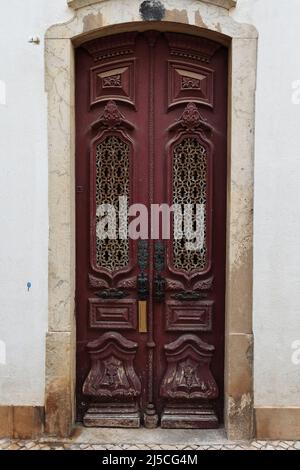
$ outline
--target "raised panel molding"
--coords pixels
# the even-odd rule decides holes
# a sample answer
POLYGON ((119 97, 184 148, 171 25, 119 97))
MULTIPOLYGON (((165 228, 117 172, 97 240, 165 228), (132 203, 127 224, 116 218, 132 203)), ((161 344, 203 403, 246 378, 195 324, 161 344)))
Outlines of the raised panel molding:
MULTIPOLYGON (((67 5, 71 8, 76 9, 74 10, 81 8, 98 3, 102 3, 106 0, 67 0, 67 5)), ((229 10, 230 9, 236 6, 237 0, 198 0, 199 2, 206 3, 225 8, 229 10)))
POLYGON ((204 38, 203 37, 200 43, 197 37, 189 36, 184 36, 180 34, 174 33, 164 33, 168 41, 171 56, 175 56, 183 60, 193 60, 199 62, 209 63, 214 55, 221 46, 220 44, 214 41, 204 38))
POLYGON ((187 301, 179 302, 174 300, 174 301, 166 301, 166 331, 200 331, 207 332, 212 330, 212 321, 213 301, 187 301))
POLYGON ((214 84, 214 75, 213 70, 199 65, 192 65, 183 61, 169 61, 168 65, 169 71, 169 90, 168 97, 169 103, 169 108, 177 104, 194 102, 206 105, 213 108, 213 100, 214 92, 213 88, 214 84))
POLYGON ((136 302, 134 299, 114 300, 108 301, 110 300, 89 299, 89 319, 91 328, 114 329, 123 329, 129 330, 136 329, 137 324, 136 313, 136 302))
POLYGON ((103 38, 92 40, 82 45, 82 46, 93 58, 94 62, 107 59, 111 59, 115 57, 119 58, 131 54, 133 54, 135 45, 136 32, 129 32, 121 35, 117 35, 113 37, 103 38))
POLYGON ((92 68, 91 71, 91 105, 93 105, 100 102, 109 100, 124 101, 132 105, 135 105, 135 59, 123 60, 106 63, 92 68))

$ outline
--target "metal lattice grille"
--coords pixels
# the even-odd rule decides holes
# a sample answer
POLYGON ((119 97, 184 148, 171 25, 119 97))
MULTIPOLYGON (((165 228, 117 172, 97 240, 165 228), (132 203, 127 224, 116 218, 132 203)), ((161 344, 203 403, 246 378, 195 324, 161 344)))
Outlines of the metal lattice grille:
POLYGON ((174 223, 173 256, 173 264, 175 268, 183 271, 190 272, 196 269, 201 271, 205 270, 207 263, 207 247, 206 243, 207 227, 206 209, 207 199, 207 152, 204 146, 195 138, 187 137, 174 147, 173 156, 173 204, 180 204, 183 211, 183 205, 189 204, 193 205, 191 226, 187 227, 184 223, 184 217, 180 218, 179 223, 174 223), (193 234, 196 228, 196 221, 201 228, 203 240, 201 248, 194 250, 190 250, 186 248, 186 241, 193 241, 193 234), (196 219, 196 208, 195 204, 201 205, 201 210, 196 219), (180 239, 181 234, 183 234, 182 238, 180 239))
MULTIPOLYGON (((129 161, 130 149, 129 145, 117 136, 109 136, 96 146, 96 206, 107 204, 114 206, 116 213, 116 239, 100 239, 96 235, 96 261, 97 267, 106 269, 112 272, 125 267, 129 264, 129 244, 128 240, 118 239, 119 230, 127 231, 127 226, 123 227, 119 226, 118 214, 119 200, 119 196, 125 196, 129 199, 129 161)), ((97 224, 100 218, 97 216, 97 224)))

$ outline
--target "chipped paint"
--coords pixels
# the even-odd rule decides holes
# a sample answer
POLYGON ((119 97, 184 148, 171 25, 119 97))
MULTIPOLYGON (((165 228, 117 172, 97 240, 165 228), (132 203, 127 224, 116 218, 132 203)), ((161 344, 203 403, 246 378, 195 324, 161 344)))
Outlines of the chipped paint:
POLYGON ((99 27, 103 26, 103 17, 102 13, 98 12, 99 13, 93 14, 92 13, 87 15, 83 18, 83 30, 84 32, 99 28, 99 27))
POLYGON ((204 27, 207 28, 207 26, 203 20, 199 10, 198 9, 195 13, 195 24, 200 27, 204 27))
POLYGON ((189 21, 187 11, 186 9, 182 10, 174 9, 170 10, 166 10, 165 20, 179 23, 184 23, 189 24, 189 21))

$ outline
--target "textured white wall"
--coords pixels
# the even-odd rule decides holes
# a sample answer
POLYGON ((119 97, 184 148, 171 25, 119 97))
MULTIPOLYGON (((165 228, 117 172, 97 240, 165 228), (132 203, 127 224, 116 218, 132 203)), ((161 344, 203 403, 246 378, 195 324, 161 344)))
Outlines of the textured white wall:
POLYGON ((0 360, 0 404, 44 404, 45 333, 47 326, 47 246, 48 242, 47 183, 47 123, 46 96, 44 90, 44 56, 43 37, 49 25, 69 19, 72 15, 65 6, 65 0, 11 0, 1 5, 0 24, 0 93, 0 186, 1 190, 0 209, 0 342, 4 343, 6 352, 6 360, 0 360), (39 45, 29 44, 28 40, 30 36, 38 36, 42 39, 39 45), (32 286, 28 293, 27 282, 31 282, 32 286))
POLYGON ((293 96, 300 103, 299 96, 293 88, 300 79, 300 30, 299 26, 300 12, 300 0, 238 0, 239 7, 234 15, 236 19, 255 24, 259 34, 257 91, 256 102, 255 192, 254 261, 254 324, 255 346, 255 406, 300 406, 300 365, 292 362, 293 342, 300 339, 300 248, 299 244, 300 220, 300 104, 293 103, 293 96))
MULTIPOLYGON (((47 255, 48 233, 47 194, 47 143, 46 98, 44 91, 44 74, 43 35, 49 25, 69 19, 72 14, 65 6, 66 0, 10 0, 1 8, 0 23, 0 153, 1 160, 0 183, 1 190, 0 211, 0 404, 43 404, 44 395, 45 334, 47 327, 47 255), (30 36, 38 36, 42 39, 39 45, 27 43, 30 36), (27 291, 27 281, 32 283, 31 290, 27 291)), ((258 73, 256 115, 255 208, 254 293, 255 373, 255 402, 257 406, 300 406, 300 366, 292 362, 292 343, 300 338, 300 251, 298 242, 300 227, 300 106, 292 103, 293 83, 300 79, 300 55, 298 51, 300 40, 300 0, 239 0, 237 8, 231 13, 237 20, 254 24, 259 32, 258 73)))

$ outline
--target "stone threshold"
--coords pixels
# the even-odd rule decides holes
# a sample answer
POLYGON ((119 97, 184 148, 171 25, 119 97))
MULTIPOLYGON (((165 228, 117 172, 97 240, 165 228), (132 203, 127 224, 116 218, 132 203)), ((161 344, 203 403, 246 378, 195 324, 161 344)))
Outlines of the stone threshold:
POLYGON ((211 444, 225 445, 230 443, 226 436, 224 428, 204 430, 190 429, 163 429, 159 428, 153 429, 140 428, 134 429, 100 428, 88 428, 78 424, 74 429, 70 438, 61 438, 46 436, 40 437, 39 442, 53 442, 70 443, 74 444, 78 443, 83 444, 105 444, 120 445, 124 444, 147 445, 170 445, 174 446, 181 445, 213 445, 211 444))

